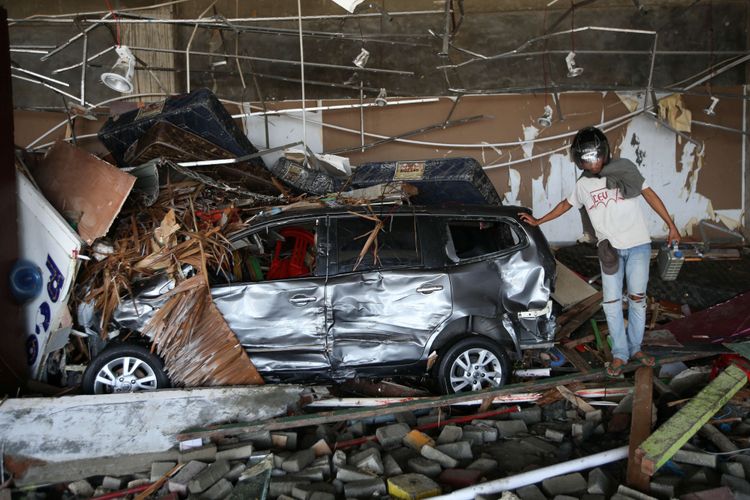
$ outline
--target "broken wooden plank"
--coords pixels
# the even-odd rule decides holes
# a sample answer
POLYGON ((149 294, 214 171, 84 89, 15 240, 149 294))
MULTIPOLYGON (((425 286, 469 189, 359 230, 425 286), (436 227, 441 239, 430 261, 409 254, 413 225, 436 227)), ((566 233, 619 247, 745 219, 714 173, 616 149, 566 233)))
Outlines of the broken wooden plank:
POLYGON ((583 373, 587 373, 590 371, 590 367, 587 361, 574 349, 570 349, 565 346, 561 346, 557 349, 565 356, 570 363, 583 373))
POLYGON ((650 476, 641 472, 640 456, 636 455, 636 449, 647 439, 651 432, 653 389, 653 371, 651 367, 644 366, 637 369, 635 376, 635 390, 633 400, 630 438, 629 443, 629 456, 627 468, 627 485, 642 492, 648 493, 650 489, 650 476))
POLYGON ((556 387, 562 396, 570 402, 577 408, 583 412, 583 414, 596 412, 597 410, 581 398, 577 396, 571 391, 566 387, 561 385, 556 387))
POLYGON ((720 374, 673 416, 640 445, 636 453, 641 459, 641 471, 650 476, 665 463, 740 389, 747 383, 747 374, 735 365, 731 365, 720 374))
MULTIPOLYGON (((559 385, 566 385, 574 383, 606 379, 605 369, 601 368, 585 373, 579 373, 517 384, 507 385, 500 389, 488 389, 483 391, 469 392, 427 398, 376 407, 365 407, 308 414, 302 414, 261 421, 241 422, 205 427, 187 429, 176 437, 180 440, 202 437, 215 438, 243 433, 268 430, 272 431, 345 421, 403 412, 480 400, 486 397, 497 397, 522 392, 531 392, 552 389, 559 385)), ((685 352, 671 356, 665 356, 657 360, 657 365, 708 357, 716 354, 702 351, 700 352, 685 352)), ((632 372, 641 365, 633 363, 623 367, 623 373, 632 372)))
POLYGON ((556 335, 558 341, 567 337, 584 323, 601 308, 601 301, 602 295, 599 291, 597 294, 587 299, 581 303, 575 306, 569 311, 572 314, 563 313, 558 320, 558 325, 562 325, 556 335))

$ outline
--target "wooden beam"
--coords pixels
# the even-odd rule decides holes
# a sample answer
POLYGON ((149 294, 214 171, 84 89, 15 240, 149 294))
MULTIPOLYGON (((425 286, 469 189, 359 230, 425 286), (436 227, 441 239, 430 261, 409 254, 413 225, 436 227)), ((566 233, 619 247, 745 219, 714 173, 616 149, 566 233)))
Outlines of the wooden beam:
POLYGON ((639 446, 647 439, 651 432, 653 389, 653 368, 644 366, 637 369, 635 375, 635 389, 632 410, 631 428, 629 444, 629 456, 627 468, 627 485, 644 493, 648 493, 650 489, 650 476, 641 472, 641 464, 636 452, 639 446))
POLYGON ((560 346, 558 349, 567 359, 570 363, 583 373, 588 373, 591 369, 590 365, 586 361, 575 349, 571 349, 566 346, 560 346))
POLYGON ((573 405, 584 413, 593 413, 597 410, 581 398, 577 396, 571 391, 566 387, 561 385, 556 387, 557 389, 563 397, 573 404, 573 405))
MULTIPOLYGON (((255 422, 242 422, 199 428, 187 429, 178 435, 177 439, 182 440, 203 437, 216 438, 229 435, 267 430, 272 431, 351 420, 415 410, 445 406, 457 403, 524 392, 537 392, 554 388, 559 385, 568 385, 574 383, 606 379, 606 370, 602 368, 583 374, 579 373, 557 377, 551 377, 542 381, 535 381, 509 385, 499 389, 460 393, 436 397, 416 398, 410 401, 376 407, 362 407, 324 412, 308 413, 255 422)), ((660 365, 680 361, 710 357, 717 353, 690 351, 663 357, 657 361, 660 365)), ((623 373, 632 372, 641 365, 634 364, 623 366, 623 373)))
POLYGON ((600 292, 581 302, 575 306, 569 311, 560 316, 558 320, 558 325, 562 325, 556 335, 556 339, 559 340, 566 338, 597 312, 601 305, 602 294, 600 292))
POLYGON ((642 473, 651 476, 665 463, 738 391, 747 383, 747 374, 735 365, 731 365, 719 375, 640 445, 636 452, 636 456, 640 456, 642 473))

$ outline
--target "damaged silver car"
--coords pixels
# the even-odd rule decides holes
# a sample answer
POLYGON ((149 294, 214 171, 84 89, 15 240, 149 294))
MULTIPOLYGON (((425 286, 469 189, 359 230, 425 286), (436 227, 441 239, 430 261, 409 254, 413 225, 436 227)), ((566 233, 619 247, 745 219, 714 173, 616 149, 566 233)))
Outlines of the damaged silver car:
MULTIPOLYGON (((232 273, 212 277, 212 299, 266 382, 337 381, 359 377, 432 376, 445 394, 501 386, 508 380, 511 359, 520 359, 525 349, 547 349, 553 346, 555 324, 550 297, 555 281, 555 262, 541 230, 521 223, 516 215, 525 208, 492 206, 464 206, 457 208, 378 205, 369 208, 347 207, 276 211, 256 217, 248 227, 232 236, 233 256, 232 273)), ((91 362, 84 377, 84 390, 95 393, 157 389, 169 384, 159 360, 142 345, 118 343, 101 351, 91 362)), ((121 332, 139 332, 164 301, 163 295, 173 284, 153 279, 142 284, 131 300, 124 300, 114 315, 115 327, 121 332)))

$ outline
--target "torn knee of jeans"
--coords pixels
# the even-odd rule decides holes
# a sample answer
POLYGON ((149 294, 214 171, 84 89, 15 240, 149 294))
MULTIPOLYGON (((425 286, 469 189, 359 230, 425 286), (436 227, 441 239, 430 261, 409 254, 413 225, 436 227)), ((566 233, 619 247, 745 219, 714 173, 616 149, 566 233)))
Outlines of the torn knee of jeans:
POLYGON ((643 302, 645 298, 645 294, 629 294, 628 297, 631 301, 636 302, 643 302))
POLYGON ((622 301, 619 299, 613 299, 615 300, 605 301, 604 300, 603 305, 612 304, 614 304, 622 301))

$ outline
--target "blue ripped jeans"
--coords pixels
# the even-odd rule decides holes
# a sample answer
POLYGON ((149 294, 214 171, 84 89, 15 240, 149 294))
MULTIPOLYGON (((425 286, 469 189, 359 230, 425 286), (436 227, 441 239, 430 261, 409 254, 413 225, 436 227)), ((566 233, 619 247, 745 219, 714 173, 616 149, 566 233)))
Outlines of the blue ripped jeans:
POLYGON ((619 268, 617 273, 610 275, 602 273, 603 308, 605 314, 610 335, 613 341, 612 357, 628 361, 632 355, 641 350, 641 344, 645 328, 646 310, 646 293, 649 271, 651 248, 651 244, 645 244, 623 250, 617 249, 619 256, 619 268), (628 324, 626 330, 624 323, 622 304, 623 290, 623 277, 627 285, 628 315, 628 324), (635 300, 632 296, 640 296, 640 300, 635 300))

